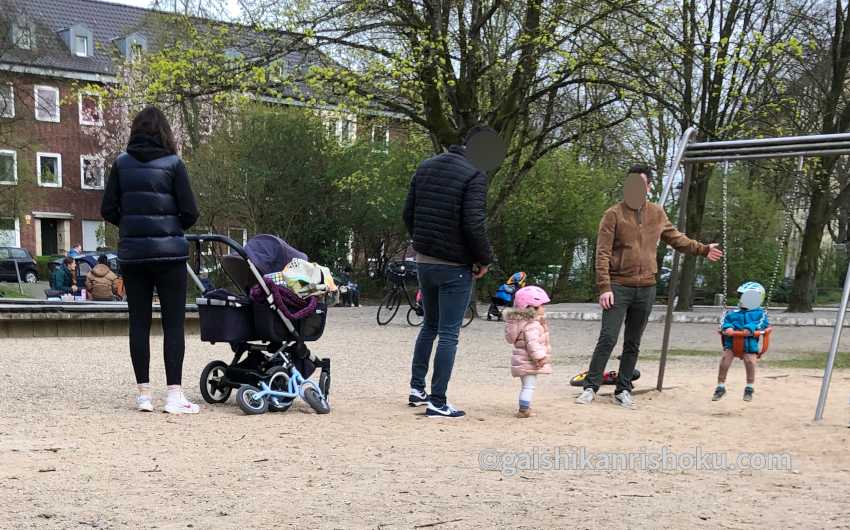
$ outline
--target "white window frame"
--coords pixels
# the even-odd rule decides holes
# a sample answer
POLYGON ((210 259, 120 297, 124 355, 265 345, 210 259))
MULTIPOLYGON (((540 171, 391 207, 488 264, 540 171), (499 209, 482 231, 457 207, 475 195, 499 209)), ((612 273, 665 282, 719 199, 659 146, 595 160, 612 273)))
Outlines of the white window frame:
POLYGON ((0 114, 0 118, 15 118, 15 93, 14 86, 12 83, 8 83, 2 86, 8 87, 9 91, 9 98, 10 108, 4 110, 10 112, 8 113, 0 114))
POLYGON ((79 93, 78 98, 78 111, 79 121, 81 125, 94 126, 103 126, 103 107, 101 95, 93 92, 84 91, 79 93), (91 97, 96 99, 97 103, 97 111, 100 119, 97 121, 91 121, 84 119, 83 104, 83 99, 86 97, 91 97))
POLYGON ((89 35, 80 35, 74 34, 74 47, 75 55, 79 57, 89 57, 89 50, 90 46, 89 41, 89 35), (85 47, 81 50, 79 45, 81 41, 85 43, 85 47))
POLYGON ((98 248, 105 246, 105 221, 101 220, 91 219, 81 219, 80 224, 82 237, 81 239, 81 243, 83 246, 83 251, 97 251, 98 248), (85 228, 86 223, 94 223, 98 225, 99 229, 95 231, 96 245, 94 249, 85 249, 86 246, 83 240, 85 239, 85 228), (103 240, 99 239, 97 235, 98 231, 102 233, 104 238, 103 240))
POLYGON ((241 236, 237 243, 244 246, 247 242, 248 238, 247 236, 248 232, 246 228, 238 227, 228 227, 227 232, 227 236, 232 238, 231 235, 231 231, 241 231, 241 236))
POLYGON ((104 162, 102 157, 95 155, 80 155, 80 181, 81 189, 86 190, 103 190, 105 187, 105 179, 106 179, 104 162), (95 162, 99 165, 101 172, 101 186, 97 187, 93 187, 85 184, 85 166, 84 162, 88 160, 95 162))
POLYGON ((390 128, 388 124, 385 125, 373 124, 371 130, 371 140, 372 144, 376 144, 375 134, 378 127, 382 127, 385 128, 385 132, 383 141, 377 146, 373 147, 373 151, 386 152, 388 151, 390 140, 390 128))
POLYGON ((17 155, 16 151, 12 150, 8 150, 0 149, 0 155, 6 155, 11 154, 13 161, 13 181, 0 181, 0 185, 15 185, 18 183, 17 166, 17 155))
POLYGON ((61 154, 57 153, 43 152, 36 152, 37 164, 37 177, 38 185, 42 187, 61 188, 62 186, 62 159, 61 154), (45 157, 53 157, 57 159, 57 183, 43 183, 41 179, 42 177, 41 159, 45 157))
POLYGON ((58 123, 60 122, 61 108, 61 101, 59 88, 47 85, 34 85, 35 118, 39 121, 58 123), (55 118, 51 117, 47 117, 45 118, 39 117, 40 109, 39 95, 38 97, 39 90, 47 90, 53 92, 55 95, 56 109, 56 114, 55 118))
POLYGON ((13 24, 13 36, 14 44, 17 48, 29 50, 35 49, 35 32, 34 25, 28 22, 17 22, 13 24), (24 35, 28 35, 26 39, 23 38, 24 35))
POLYGON ((15 242, 14 247, 21 247, 20 228, 20 219, 16 216, 14 217, 2 217, 8 219, 14 219, 15 242))

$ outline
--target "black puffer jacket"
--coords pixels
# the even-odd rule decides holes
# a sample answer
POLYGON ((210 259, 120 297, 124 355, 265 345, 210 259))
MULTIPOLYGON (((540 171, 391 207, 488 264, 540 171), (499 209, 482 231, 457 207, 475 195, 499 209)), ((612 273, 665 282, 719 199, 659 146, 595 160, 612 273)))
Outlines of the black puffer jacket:
POLYGON ((452 145, 448 152, 437 155, 421 163, 412 179, 404 210, 404 220, 416 251, 422 254, 452 262, 487 265, 492 261, 492 252, 487 233, 486 212, 487 176, 465 158, 462 147, 452 145))
POLYGON ((126 153, 121 154, 114 162, 105 191, 101 212, 105 220, 119 227, 120 238, 118 256, 122 264, 185 260, 188 256, 188 245, 183 232, 195 224, 198 217, 198 211, 185 166, 179 157, 163 148, 155 138, 143 135, 131 139, 126 153))

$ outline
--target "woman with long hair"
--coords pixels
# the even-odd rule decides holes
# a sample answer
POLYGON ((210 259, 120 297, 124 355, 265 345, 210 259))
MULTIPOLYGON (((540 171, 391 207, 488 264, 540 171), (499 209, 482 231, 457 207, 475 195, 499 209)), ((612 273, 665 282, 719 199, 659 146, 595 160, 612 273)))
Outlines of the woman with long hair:
POLYGON ((157 107, 149 106, 138 113, 133 121, 127 149, 113 162, 101 209, 104 220, 119 227, 119 257, 129 310, 131 359, 138 387, 137 408, 141 411, 153 411, 153 406, 149 379, 150 335, 153 293, 156 289, 161 307, 167 392, 164 410, 170 413, 198 413, 199 407, 186 399, 181 388, 182 367, 185 345, 184 330, 187 278, 188 243, 183 232, 192 227, 198 218, 198 211, 185 165, 178 156, 172 131, 164 114, 157 107))

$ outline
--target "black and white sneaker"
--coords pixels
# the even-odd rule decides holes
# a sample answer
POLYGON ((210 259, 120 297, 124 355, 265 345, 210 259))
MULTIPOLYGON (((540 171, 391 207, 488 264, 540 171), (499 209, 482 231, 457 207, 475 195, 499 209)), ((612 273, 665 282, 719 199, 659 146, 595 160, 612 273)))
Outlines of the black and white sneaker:
POLYGON ((440 408, 429 402, 426 410, 425 415, 429 417, 446 418, 457 418, 465 416, 465 412, 457 409, 450 404, 448 402, 440 408))
POLYGON ((427 393, 423 391, 411 388, 410 390, 409 397, 408 406, 413 407, 428 405, 429 403, 429 397, 427 393))

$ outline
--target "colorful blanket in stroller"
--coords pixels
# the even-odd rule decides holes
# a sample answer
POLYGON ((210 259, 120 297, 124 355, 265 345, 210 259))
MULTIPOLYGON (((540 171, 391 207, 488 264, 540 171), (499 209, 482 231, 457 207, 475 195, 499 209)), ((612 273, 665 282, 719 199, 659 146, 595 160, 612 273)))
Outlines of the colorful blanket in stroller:
MULTIPOLYGON (((318 304, 318 299, 315 297, 303 298, 299 296, 287 287, 275 284, 270 278, 264 278, 265 282, 272 294, 275 304, 289 320, 298 320, 311 315, 316 311, 318 304)), ((251 299, 256 303, 266 303, 265 294, 260 285, 255 285, 250 291, 251 299)))
POLYGON ((286 266, 283 271, 265 275, 266 279, 271 281, 276 285, 280 286, 284 285, 301 297, 309 297, 337 291, 332 275, 328 268, 299 258, 293 258, 286 266))

